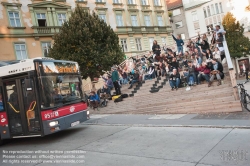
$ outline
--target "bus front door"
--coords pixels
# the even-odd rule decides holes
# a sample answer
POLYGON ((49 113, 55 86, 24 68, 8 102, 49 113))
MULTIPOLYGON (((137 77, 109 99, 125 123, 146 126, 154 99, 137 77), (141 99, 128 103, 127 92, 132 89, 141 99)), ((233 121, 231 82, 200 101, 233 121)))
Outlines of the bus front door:
POLYGON ((32 79, 21 78, 17 78, 15 79, 3 80, 3 85, 5 88, 5 96, 7 100, 6 102, 7 112, 9 123, 10 133, 11 137, 15 138, 16 137, 35 136, 40 136, 41 134, 41 129, 40 125, 39 116, 36 97, 35 92, 34 83, 32 79))

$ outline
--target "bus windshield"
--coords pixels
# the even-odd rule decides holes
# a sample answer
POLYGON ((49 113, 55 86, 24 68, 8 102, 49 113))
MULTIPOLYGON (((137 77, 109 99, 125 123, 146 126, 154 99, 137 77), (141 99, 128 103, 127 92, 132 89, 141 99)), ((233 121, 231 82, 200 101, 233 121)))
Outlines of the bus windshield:
POLYGON ((41 97, 42 99, 42 103, 41 108, 44 109, 61 106, 69 104, 78 102, 82 99, 81 96, 80 83, 79 76, 76 74, 69 74, 59 73, 55 75, 51 75, 41 76, 40 78, 42 87, 40 90, 41 97))

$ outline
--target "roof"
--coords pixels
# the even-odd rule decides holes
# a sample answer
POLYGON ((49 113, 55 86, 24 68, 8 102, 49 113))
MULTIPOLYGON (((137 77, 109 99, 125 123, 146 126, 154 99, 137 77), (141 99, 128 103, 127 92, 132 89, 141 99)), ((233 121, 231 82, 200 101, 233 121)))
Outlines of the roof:
POLYGON ((168 10, 172 10, 183 6, 182 0, 166 0, 168 10))

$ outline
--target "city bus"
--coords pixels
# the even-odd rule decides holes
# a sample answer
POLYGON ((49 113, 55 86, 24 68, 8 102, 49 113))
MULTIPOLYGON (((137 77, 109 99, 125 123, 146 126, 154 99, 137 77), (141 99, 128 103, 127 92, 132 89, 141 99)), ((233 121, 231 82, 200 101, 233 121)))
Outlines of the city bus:
POLYGON ((10 61, 0 62, 0 144, 5 139, 19 138, 26 137, 36 137, 48 135, 56 132, 61 131, 79 124, 89 119, 89 112, 87 108, 87 104, 82 91, 82 79, 80 73, 78 62, 59 60, 55 60, 51 58, 35 58, 33 59, 29 59, 14 61, 10 61))

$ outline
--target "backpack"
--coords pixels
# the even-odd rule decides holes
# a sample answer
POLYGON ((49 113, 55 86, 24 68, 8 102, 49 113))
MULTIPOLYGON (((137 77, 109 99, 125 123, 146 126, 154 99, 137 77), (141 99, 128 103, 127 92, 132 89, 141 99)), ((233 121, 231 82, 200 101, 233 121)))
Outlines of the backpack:
POLYGON ((114 100, 115 103, 120 102, 123 100, 122 96, 120 96, 114 100))
POLYGON ((122 94, 122 96, 121 94, 122 98, 127 98, 128 96, 128 94, 122 94))

